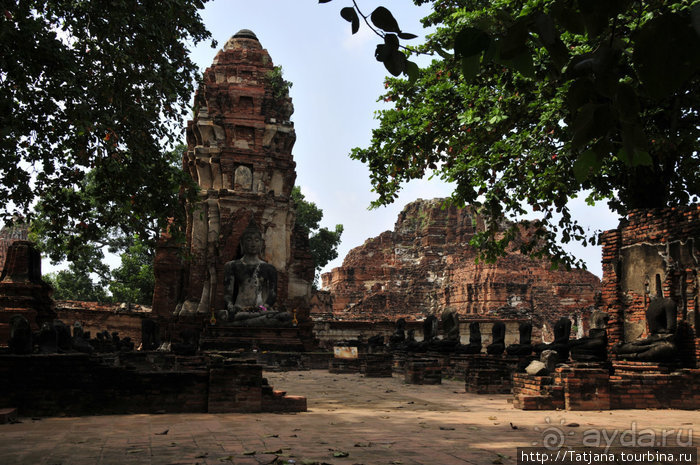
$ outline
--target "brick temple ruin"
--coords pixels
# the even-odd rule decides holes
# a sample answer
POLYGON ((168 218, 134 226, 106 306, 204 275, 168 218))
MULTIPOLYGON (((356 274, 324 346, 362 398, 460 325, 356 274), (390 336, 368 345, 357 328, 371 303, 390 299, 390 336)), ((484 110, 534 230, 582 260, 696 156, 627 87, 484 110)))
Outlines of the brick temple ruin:
POLYGON ((497 320, 507 320, 509 342, 516 341, 518 322, 525 320, 532 321, 538 338, 543 327, 545 338, 551 339, 551 323, 563 315, 577 321, 583 332, 587 327, 587 319, 601 286, 599 278, 585 270, 552 270, 548 261, 524 256, 512 246, 496 263, 476 262, 477 250, 468 243, 476 232, 484 229, 484 219, 471 208, 444 207, 445 199, 418 200, 407 205, 399 215, 393 231, 387 231, 349 252, 341 266, 322 276, 324 289, 329 293, 318 297, 313 313, 324 319, 356 322, 355 327, 362 321, 373 322, 423 319, 430 315, 439 316, 444 309, 454 310, 463 322, 462 334, 464 341, 468 339, 467 321, 479 321, 485 324, 484 336, 488 339, 490 325, 497 320))
POLYGON ((195 118, 188 123, 183 168, 200 187, 197 199, 188 204, 186 225, 173 224, 163 233, 154 264, 156 283, 152 309, 52 301, 49 287, 41 280, 40 255, 19 231, 8 232, 0 244, 5 256, 0 284, 0 346, 0 406, 18 406, 23 415, 160 412, 268 412, 305 411, 307 399, 272 389, 262 376, 263 368, 292 369, 326 368, 335 373, 359 373, 369 377, 403 376, 407 384, 436 384, 445 376, 464 379, 466 392, 480 394, 511 394, 514 406, 525 409, 700 408, 700 333, 698 264, 699 260, 700 208, 695 206, 631 212, 616 229, 603 233, 603 280, 583 270, 553 271, 546 260, 534 260, 513 249, 495 264, 475 262, 476 252, 468 243, 485 221, 470 208, 442 207, 442 199, 413 201, 400 215, 394 228, 352 250, 339 268, 323 276, 324 291, 312 292, 314 269, 307 238, 295 224, 295 213, 290 197, 295 178, 293 108, 285 84, 254 33, 243 29, 228 41, 207 70, 195 98, 195 118), (232 263, 252 266, 251 280, 236 286, 259 286, 274 281, 274 313, 291 315, 278 326, 238 325, 229 287, 232 263), (265 281, 258 273, 262 263, 276 270, 276 279, 265 281), (262 244, 262 250, 244 251, 246 234, 262 244), (56 320, 82 321, 72 330, 56 320), (254 254, 257 264, 244 262, 254 254))

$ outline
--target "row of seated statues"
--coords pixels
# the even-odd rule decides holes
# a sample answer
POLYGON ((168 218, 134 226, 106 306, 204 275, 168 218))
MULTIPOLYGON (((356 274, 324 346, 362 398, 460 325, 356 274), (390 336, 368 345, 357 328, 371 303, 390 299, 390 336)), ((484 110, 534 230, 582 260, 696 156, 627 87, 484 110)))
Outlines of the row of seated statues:
MULTIPOLYGON (((572 326, 570 318, 562 317, 553 325, 554 340, 549 343, 533 344, 531 339, 532 333, 532 322, 522 322, 519 326, 519 342, 505 346, 506 329, 504 322, 494 322, 492 328, 492 342, 486 348, 486 354, 497 355, 505 353, 512 356, 524 357, 533 354, 538 357, 545 351, 554 351, 559 362, 565 362, 570 359, 580 362, 595 362, 607 360, 608 350, 607 325, 610 315, 596 308, 591 315, 589 332, 587 336, 577 339, 570 339, 572 326)), ((659 275, 657 277, 657 295, 652 298, 645 312, 649 333, 647 337, 640 337, 632 341, 620 342, 611 348, 617 359, 656 362, 666 362, 675 360, 678 355, 677 306, 674 300, 663 296, 659 275)), ((442 315, 443 338, 437 338, 437 319, 433 316, 426 317, 423 324, 423 341, 416 341, 414 330, 408 330, 406 335, 406 321, 402 318, 397 321, 395 333, 388 339, 390 349, 412 352, 436 352, 460 354, 478 354, 482 352, 481 330, 478 322, 470 322, 469 344, 460 344, 459 321, 456 312, 446 311, 442 315)))
MULTIPOLYGON (((28 321, 23 315, 13 315, 10 319, 10 338, 8 342, 8 347, 11 353, 18 355, 26 355, 34 353, 46 354, 59 353, 101 353, 134 351, 135 345, 130 337, 120 337, 117 331, 110 332, 106 330, 96 333, 94 339, 89 331, 85 331, 79 322, 75 322, 72 327, 57 319, 51 322, 44 322, 38 331, 32 331, 28 321)), ((147 350, 154 350, 157 346, 157 325, 151 319, 143 319, 142 324, 142 343, 140 349, 147 350)))

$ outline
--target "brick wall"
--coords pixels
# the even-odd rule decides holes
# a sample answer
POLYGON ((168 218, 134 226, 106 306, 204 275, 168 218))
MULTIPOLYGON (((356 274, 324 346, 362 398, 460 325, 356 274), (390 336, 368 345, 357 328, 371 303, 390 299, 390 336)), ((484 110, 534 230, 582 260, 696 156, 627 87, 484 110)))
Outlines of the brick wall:
POLYGON ((650 210, 637 210, 630 212, 618 229, 605 232, 600 236, 603 247, 603 269, 602 296, 603 304, 610 315, 608 338, 610 346, 621 341, 627 341, 646 336, 648 332, 645 319, 645 311, 651 297, 656 294, 655 277, 660 276, 665 297, 672 297, 678 303, 678 324, 684 340, 682 350, 685 365, 697 366, 700 355, 700 332, 698 312, 700 307, 698 278, 700 237, 700 206, 692 206, 650 210))

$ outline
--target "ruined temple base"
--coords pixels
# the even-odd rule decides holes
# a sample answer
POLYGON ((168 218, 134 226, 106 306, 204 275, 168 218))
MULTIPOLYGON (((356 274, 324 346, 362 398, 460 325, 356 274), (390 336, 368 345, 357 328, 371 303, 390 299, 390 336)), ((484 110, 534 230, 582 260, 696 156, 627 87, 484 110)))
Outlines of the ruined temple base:
POLYGON ((616 361, 611 364, 607 363, 580 363, 558 367, 552 376, 534 376, 523 373, 516 373, 513 377, 513 407, 525 410, 550 410, 554 409, 581 410, 637 409, 656 408, 700 409, 700 369, 676 368, 663 364, 647 362, 616 361))
POLYGON ((205 356, 180 357, 170 353, 151 352, 95 355, 81 354, 17 355, 0 355, 0 408, 17 407, 21 416, 47 416, 149 413, 228 413, 299 412, 306 411, 306 397, 288 396, 282 391, 275 391, 262 376, 262 367, 256 363, 205 356))
POLYGON ((200 339, 200 350, 206 351, 210 350, 231 351, 240 349, 251 350, 298 352, 310 351, 314 349, 313 344, 304 335, 305 331, 300 327, 247 327, 229 326, 207 325, 204 330, 200 339))
POLYGON ((360 359, 360 373, 369 378, 381 378, 385 377, 389 378, 392 377, 393 367, 393 356, 389 353, 374 353, 370 354, 363 354, 360 359))
POLYGON ((464 370, 465 388, 466 392, 481 394, 510 394, 513 387, 513 374, 524 368, 531 357, 526 357, 522 358, 503 355, 478 354, 462 356, 464 360, 459 360, 460 365, 462 365, 464 370))
POLYGON ((436 358, 415 358, 407 359, 405 364, 404 381, 408 384, 420 384, 433 385, 442 383, 442 368, 441 361, 436 358))
POLYGON ((328 369, 329 372, 335 374, 355 374, 360 373, 361 369, 361 362, 360 358, 337 358, 335 357, 329 360, 328 369))

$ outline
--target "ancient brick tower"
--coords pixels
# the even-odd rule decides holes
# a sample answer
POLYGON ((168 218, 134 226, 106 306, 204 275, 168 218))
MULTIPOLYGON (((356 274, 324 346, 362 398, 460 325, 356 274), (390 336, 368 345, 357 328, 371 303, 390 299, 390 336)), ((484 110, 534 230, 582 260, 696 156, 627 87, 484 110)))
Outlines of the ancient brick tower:
POLYGON ((296 136, 290 117, 294 110, 285 83, 274 67, 271 58, 252 31, 242 29, 228 41, 205 72, 203 81, 195 96, 194 118, 187 126, 187 150, 183 159, 183 167, 200 186, 199 200, 188 209, 186 254, 178 256, 175 245, 161 244, 155 262, 156 284, 153 311, 164 317, 175 313, 181 315, 206 315, 224 307, 223 267, 225 263, 240 256, 239 243, 241 235, 252 219, 263 234, 264 244, 262 258, 278 270, 278 297, 275 310, 297 311, 298 319, 306 318, 314 272, 306 236, 294 228, 295 214, 290 196, 296 178, 295 167, 291 152, 296 136))

